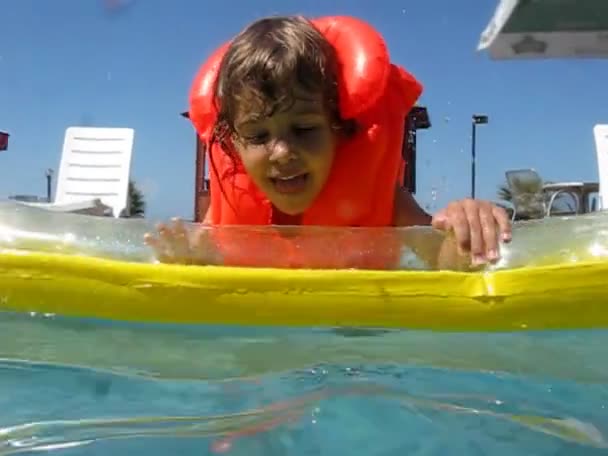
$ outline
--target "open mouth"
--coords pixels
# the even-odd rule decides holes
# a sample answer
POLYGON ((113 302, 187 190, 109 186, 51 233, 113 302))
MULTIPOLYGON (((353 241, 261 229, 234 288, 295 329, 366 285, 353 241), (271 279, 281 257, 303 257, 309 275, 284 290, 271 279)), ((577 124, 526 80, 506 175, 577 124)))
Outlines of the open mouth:
POLYGON ((297 193, 303 191, 306 187, 308 183, 309 179, 309 173, 301 173, 301 174, 271 178, 270 179, 274 186, 277 192, 285 194, 290 194, 297 193))

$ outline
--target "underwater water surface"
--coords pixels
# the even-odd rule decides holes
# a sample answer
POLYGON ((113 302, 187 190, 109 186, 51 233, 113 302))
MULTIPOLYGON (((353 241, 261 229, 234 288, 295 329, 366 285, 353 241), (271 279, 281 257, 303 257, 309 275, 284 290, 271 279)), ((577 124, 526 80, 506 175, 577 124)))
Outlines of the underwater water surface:
POLYGON ((48 452, 59 455, 144 454, 198 455, 215 454, 252 455, 428 455, 523 454, 546 455, 608 454, 608 369, 603 356, 608 338, 608 331, 552 332, 496 334, 467 334, 367 329, 249 328, 206 326, 144 325, 7 313, 0 316, 0 455, 48 452))

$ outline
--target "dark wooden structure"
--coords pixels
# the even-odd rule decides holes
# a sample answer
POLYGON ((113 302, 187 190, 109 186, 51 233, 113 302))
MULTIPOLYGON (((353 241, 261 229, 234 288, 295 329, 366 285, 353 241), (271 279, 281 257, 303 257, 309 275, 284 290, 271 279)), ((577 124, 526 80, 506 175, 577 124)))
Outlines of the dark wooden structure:
MULTIPOLYGON (((210 202, 209 189, 209 180, 205 178, 207 171, 207 166, 205 145, 200 139, 197 133, 195 136, 196 145, 195 148, 195 165, 194 188, 194 209, 193 220, 196 222, 201 222, 205 215, 210 202)), ((184 111, 181 115, 189 120, 189 113, 184 111)))
POLYGON ((0 131, 0 151, 4 151, 8 150, 9 140, 9 133, 2 131, 0 131))
POLYGON ((417 150, 417 130, 426 129, 431 127, 430 118, 426 107, 416 106, 410 112, 406 119, 404 141, 402 149, 402 153, 406 164, 403 186, 412 194, 416 194, 416 172, 417 150))
MULTIPOLYGON (((426 129, 430 128, 431 124, 427 109, 426 107, 419 106, 415 106, 410 112, 406 119, 404 140, 402 148, 402 154, 407 164, 405 169, 403 186, 412 193, 416 193, 416 169, 417 147, 417 130, 426 129)), ((209 205, 210 197, 209 180, 205 178, 207 171, 207 165, 205 144, 203 144, 198 135, 195 135, 196 139, 196 145, 194 199, 194 221, 198 223, 202 221, 209 205)), ((189 113, 183 111, 182 116, 189 119, 189 113)))

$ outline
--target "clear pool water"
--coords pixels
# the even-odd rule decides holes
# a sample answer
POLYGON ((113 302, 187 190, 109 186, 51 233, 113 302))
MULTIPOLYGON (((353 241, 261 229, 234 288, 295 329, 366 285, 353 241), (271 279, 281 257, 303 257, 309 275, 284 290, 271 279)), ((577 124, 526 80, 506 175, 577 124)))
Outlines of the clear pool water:
POLYGON ((194 327, 118 324, 109 322, 0 314, 0 455, 46 452, 59 455, 205 455, 209 454, 256 455, 515 455, 583 455, 608 454, 608 365, 605 354, 608 346, 608 332, 598 331, 501 334, 445 334, 405 331, 194 327))

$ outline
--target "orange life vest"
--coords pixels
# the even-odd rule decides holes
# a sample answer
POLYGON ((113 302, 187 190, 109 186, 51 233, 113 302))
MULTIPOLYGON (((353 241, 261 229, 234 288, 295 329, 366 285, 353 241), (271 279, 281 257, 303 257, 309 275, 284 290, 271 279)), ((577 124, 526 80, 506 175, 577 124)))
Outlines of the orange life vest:
MULTIPOLYGON (((394 208, 394 196, 404 165, 401 151, 404 137, 405 118, 422 92, 422 85, 402 68, 391 63, 385 43, 381 35, 367 23, 351 17, 325 17, 312 20, 313 24, 336 49, 340 70, 337 76, 340 99, 340 115, 346 119, 355 119, 359 127, 358 133, 352 138, 339 142, 331 172, 324 188, 310 208, 302 216, 301 225, 348 227, 387 227, 392 225, 394 208)), ((227 155, 218 143, 207 149, 212 164, 210 172, 210 204, 204 223, 212 225, 270 225, 272 221, 272 204, 250 179, 242 165, 227 155)), ((225 43, 203 65, 196 76, 190 95, 190 117, 202 141, 209 146, 217 113, 212 100, 219 66, 229 43, 225 43)), ((301 258, 305 249, 295 248, 294 241, 285 240, 292 254, 288 261, 292 266, 309 260, 295 260, 295 250, 300 251, 296 256, 301 258)), ((233 248, 221 246, 226 258, 233 258, 228 262, 246 265, 257 260, 238 259, 227 252, 233 248)), ((378 245, 378 239, 371 243, 388 254, 396 249, 378 245)), ((386 263, 388 258, 378 258, 370 263, 386 263)), ((252 258, 258 255, 251 255, 252 244, 248 243, 247 250, 252 258)), ((347 235, 349 246, 355 238, 347 235)), ((365 241, 360 237, 359 243, 369 244, 371 240, 365 241)), ((323 255, 316 255, 321 262, 323 255)))

